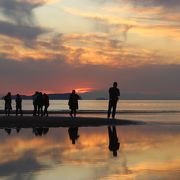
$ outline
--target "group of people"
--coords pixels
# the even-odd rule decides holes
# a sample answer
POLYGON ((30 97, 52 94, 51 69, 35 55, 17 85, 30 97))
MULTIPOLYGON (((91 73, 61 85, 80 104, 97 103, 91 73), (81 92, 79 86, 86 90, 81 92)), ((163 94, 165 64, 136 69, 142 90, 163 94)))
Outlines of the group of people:
MULTIPOLYGON (((12 109, 12 99, 11 94, 9 91, 6 96, 3 97, 5 98, 3 98, 5 102, 5 115, 9 116, 12 109)), ((22 108, 22 99, 20 95, 18 94, 17 94, 15 99, 16 105, 16 115, 20 114, 21 116, 23 115, 22 108)))
POLYGON ((41 92, 36 91, 34 95, 33 96, 33 105, 34 107, 33 116, 39 115, 37 116, 46 116, 44 115, 48 116, 49 99, 48 95, 45 92, 44 94, 41 92))
MULTIPOLYGON (((33 112, 33 116, 48 116, 48 108, 50 104, 49 103, 49 98, 47 94, 46 93, 38 92, 37 93, 37 90, 33 96, 33 104, 34 108, 33 112)), ((114 82, 112 87, 109 88, 109 101, 107 117, 110 118, 111 114, 113 119, 115 118, 117 104, 120 93, 119 89, 117 87, 117 82, 114 82)), ((78 106, 78 101, 80 98, 81 97, 77 94, 75 90, 72 90, 72 93, 70 94, 68 103, 70 111, 70 116, 74 118, 76 117, 78 106)), ((8 94, 4 97, 5 105, 5 114, 9 116, 12 109, 12 99, 11 94, 9 91, 8 94)), ((18 94, 17 93, 15 101, 16 103, 16 115, 20 114, 21 116, 23 115, 22 108, 22 99, 20 95, 18 94)))

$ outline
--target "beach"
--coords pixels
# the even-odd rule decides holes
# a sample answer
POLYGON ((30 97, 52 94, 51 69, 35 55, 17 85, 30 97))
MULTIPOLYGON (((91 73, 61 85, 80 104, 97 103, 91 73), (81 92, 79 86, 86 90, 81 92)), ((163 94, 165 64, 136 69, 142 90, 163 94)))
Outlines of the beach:
MULTIPOLYGON (((71 179, 78 180, 93 179, 117 180, 115 179, 127 180, 136 179, 134 180, 149 179, 168 179, 178 180, 180 173, 180 154, 179 156, 180 146, 179 142, 180 134, 180 115, 179 111, 180 101, 144 101, 128 102, 130 101, 119 102, 115 121, 107 118, 107 101, 85 101, 81 102, 87 108, 79 109, 76 119, 71 118, 69 114, 69 110, 61 104, 66 104, 67 101, 56 101, 50 106, 55 107, 49 110, 49 117, 32 116, 32 111, 31 106, 26 106, 23 116, 15 116, 14 110, 10 116, 4 116, 4 112, 1 108, 0 115, 0 126, 1 140, 0 147, 2 150, 0 154, 0 178, 18 177, 49 180, 50 178, 54 180, 58 177, 69 180, 71 179), (115 128, 119 147, 115 158, 109 148, 110 141, 109 134, 109 127, 115 128), (65 173, 68 171, 72 173, 65 173)), ((30 101, 24 102, 30 105, 30 101)))

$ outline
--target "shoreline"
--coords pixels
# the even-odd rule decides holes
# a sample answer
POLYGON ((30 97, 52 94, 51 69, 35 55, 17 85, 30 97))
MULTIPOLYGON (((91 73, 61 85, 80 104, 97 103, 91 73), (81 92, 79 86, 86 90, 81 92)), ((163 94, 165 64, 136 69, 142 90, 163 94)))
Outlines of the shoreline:
MULTIPOLYGON (((117 111, 116 114, 145 114, 160 113, 160 114, 163 113, 180 113, 180 111, 176 110, 120 110, 122 111, 117 111)), ((80 110, 76 112, 78 113, 76 114, 107 114, 107 110, 80 110)), ((51 114, 69 114, 70 110, 49 110, 48 113, 51 114)), ((33 114, 33 110, 23 110, 23 114, 27 114, 31 115, 33 114)), ((4 110, 1 109, 0 111, 0 115, 4 115, 5 114, 4 110)), ((16 115, 16 111, 14 110, 12 110, 10 114, 14 115, 15 113, 16 115)))
POLYGON ((138 121, 133 120, 117 119, 113 120, 113 119, 102 118, 88 117, 79 117, 75 118, 67 117, 62 117, 64 116, 58 117, 54 116, 50 117, 28 116, 3 116, 1 117, 0 118, 0 127, 1 129, 6 128, 24 128, 43 127, 52 127, 50 128, 57 127, 89 127, 108 126, 112 125, 110 126, 116 125, 114 126, 131 125, 141 125, 145 124, 145 123, 138 121))

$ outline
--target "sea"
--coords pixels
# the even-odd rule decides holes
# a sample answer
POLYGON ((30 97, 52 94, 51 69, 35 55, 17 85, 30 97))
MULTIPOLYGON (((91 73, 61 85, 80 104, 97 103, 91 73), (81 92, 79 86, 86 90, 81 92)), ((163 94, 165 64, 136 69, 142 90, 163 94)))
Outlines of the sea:
MULTIPOLYGON (((109 127, 105 126, 97 127, 72 127, 41 129, 0 129, 0 179, 5 180, 98 180, 176 180, 180 179, 180 100, 119 100, 117 110, 116 119, 123 119, 146 122, 145 124, 124 126, 109 127), (114 142, 118 142, 119 147, 116 146, 116 155, 114 155, 110 145, 112 145, 112 135, 110 139, 110 127, 116 137, 114 142)), ((101 117, 107 118, 106 112, 108 105, 108 100, 79 100, 79 110, 88 112, 84 114, 78 114, 78 116, 101 117)), ((68 105, 66 100, 51 100, 49 110, 52 111, 61 111, 68 110, 68 105)), ((23 110, 32 110, 33 108, 31 100, 23 100, 23 110)), ((4 103, 2 99, 0 102, 0 110, 4 110, 4 103)), ((15 108, 15 104, 13 100, 13 109, 15 108)), ((62 116, 62 114, 56 114, 62 116)))

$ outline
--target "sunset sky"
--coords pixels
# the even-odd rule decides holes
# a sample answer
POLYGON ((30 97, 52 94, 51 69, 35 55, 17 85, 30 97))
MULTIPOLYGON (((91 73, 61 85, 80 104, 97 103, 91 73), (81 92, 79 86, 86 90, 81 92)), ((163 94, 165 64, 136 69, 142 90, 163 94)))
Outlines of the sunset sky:
POLYGON ((32 94, 36 89, 50 93, 59 93, 68 92, 74 89, 79 89, 79 92, 107 90, 113 81, 117 81, 122 93, 129 93, 158 94, 176 95, 180 94, 180 1, 178 0, 65 0, 0 0, 0 95, 10 91, 13 93, 32 94))

